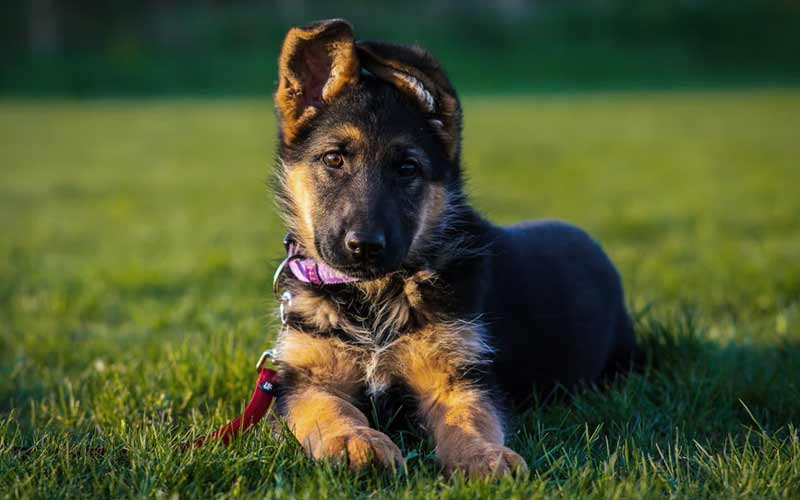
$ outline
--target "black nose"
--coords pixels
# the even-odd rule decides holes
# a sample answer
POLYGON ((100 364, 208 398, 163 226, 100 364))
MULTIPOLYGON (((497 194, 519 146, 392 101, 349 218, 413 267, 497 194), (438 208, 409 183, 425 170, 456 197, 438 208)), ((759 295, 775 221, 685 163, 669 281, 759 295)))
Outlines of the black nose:
POLYGON ((346 236, 345 241, 346 246, 354 258, 361 260, 365 260, 377 258, 384 250, 386 243, 384 233, 378 231, 369 233, 367 232, 349 231, 346 236))

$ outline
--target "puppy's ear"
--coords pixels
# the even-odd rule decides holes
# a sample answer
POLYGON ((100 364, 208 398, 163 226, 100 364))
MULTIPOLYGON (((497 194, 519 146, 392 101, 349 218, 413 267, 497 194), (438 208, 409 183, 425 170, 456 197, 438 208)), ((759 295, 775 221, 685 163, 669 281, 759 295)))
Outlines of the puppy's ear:
POLYGON ((421 48, 396 45, 380 42, 371 41, 357 43, 357 52, 362 66, 372 74, 393 84, 399 89, 414 98, 424 113, 429 116, 429 120, 443 142, 447 154, 450 160, 457 161, 460 153, 460 141, 462 122, 461 107, 455 90, 438 62, 429 54, 421 48))
POLYGON ((291 143, 305 124, 344 90, 358 81, 360 70, 355 48, 352 27, 348 22, 340 19, 332 19, 290 29, 283 43, 279 60, 279 79, 275 100, 281 125, 282 136, 284 143, 291 143))

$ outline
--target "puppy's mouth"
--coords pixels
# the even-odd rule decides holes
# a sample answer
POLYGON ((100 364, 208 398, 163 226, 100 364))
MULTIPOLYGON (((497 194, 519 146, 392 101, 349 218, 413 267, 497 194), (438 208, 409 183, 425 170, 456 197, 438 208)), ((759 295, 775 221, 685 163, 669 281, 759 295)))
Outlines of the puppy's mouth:
POLYGON ((375 266, 366 266, 362 265, 354 266, 335 266, 331 265, 332 268, 351 277, 356 278, 361 281, 368 281, 382 278, 396 271, 396 269, 391 269, 375 266))
POLYGON ((317 253, 322 263, 338 272, 361 281, 367 281, 382 278, 399 270, 399 266, 392 266, 379 260, 371 262, 361 262, 357 263, 343 262, 339 259, 335 258, 331 258, 323 248, 318 248, 317 253))

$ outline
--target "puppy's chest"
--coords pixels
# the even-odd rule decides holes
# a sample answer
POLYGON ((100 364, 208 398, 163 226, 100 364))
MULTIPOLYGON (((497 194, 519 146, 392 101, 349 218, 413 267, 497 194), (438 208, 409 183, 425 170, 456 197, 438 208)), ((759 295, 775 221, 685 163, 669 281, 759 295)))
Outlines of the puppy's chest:
POLYGON ((441 302, 425 300, 426 285, 406 280, 397 287, 387 287, 370 302, 363 296, 354 295, 347 300, 302 290, 295 294, 290 311, 290 328, 282 342, 284 354, 291 355, 284 359, 290 365, 294 364, 311 378, 322 377, 348 381, 349 392, 371 398, 377 398, 403 386, 409 364, 418 364, 420 358, 463 359, 462 347, 474 336, 460 327, 447 327, 454 322, 444 320, 446 309, 441 302))
POLYGON ((371 398, 379 398, 389 391, 390 387, 396 387, 402 384, 403 367, 393 352, 393 344, 383 345, 378 344, 364 348, 361 358, 361 369, 363 374, 364 390, 367 396, 371 398))
POLYGON ((350 339, 336 339, 339 346, 339 364, 351 366, 355 371, 352 375, 358 379, 356 394, 357 398, 382 399, 387 395, 396 393, 399 387, 404 386, 404 379, 408 361, 406 345, 408 339, 415 336, 412 332, 397 337, 391 342, 376 340, 372 344, 362 341, 355 343, 350 339))
POLYGON ((392 277, 373 285, 362 284, 362 288, 349 288, 332 292, 304 288, 293 290, 293 297, 289 313, 290 320, 298 323, 304 330, 323 335, 331 335, 378 350, 382 349, 402 335, 419 329, 427 323, 440 320, 451 312, 450 293, 443 284, 433 287, 434 274, 429 272, 419 272, 407 278, 392 277))

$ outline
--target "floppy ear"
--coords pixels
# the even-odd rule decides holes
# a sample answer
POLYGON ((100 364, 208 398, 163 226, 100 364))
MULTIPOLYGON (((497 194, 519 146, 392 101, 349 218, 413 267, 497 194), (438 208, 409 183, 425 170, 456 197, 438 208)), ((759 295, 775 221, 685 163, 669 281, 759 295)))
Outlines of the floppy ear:
POLYGON ((346 88, 358 81, 360 69, 355 49, 352 27, 348 22, 340 19, 332 19, 290 29, 283 43, 279 60, 279 79, 275 100, 281 125, 282 139, 287 143, 292 142, 302 127, 346 88))
POLYGON ((460 141, 462 121, 461 107, 455 90, 438 62, 424 50, 418 47, 409 47, 373 41, 357 43, 357 52, 362 66, 372 74, 393 84, 399 89, 414 98, 440 136, 450 160, 457 161, 460 153, 460 141))

